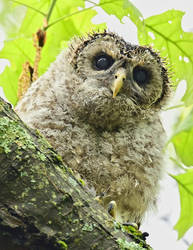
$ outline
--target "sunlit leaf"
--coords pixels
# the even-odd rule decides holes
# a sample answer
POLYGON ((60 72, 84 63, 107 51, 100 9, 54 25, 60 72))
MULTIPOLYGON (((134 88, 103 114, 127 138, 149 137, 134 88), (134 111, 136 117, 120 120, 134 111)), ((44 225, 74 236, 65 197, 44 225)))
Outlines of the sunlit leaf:
MULTIPOLYGON (((58 0, 53 11, 50 20, 50 24, 62 17, 62 19, 47 30, 47 37, 45 45, 43 48, 39 68, 40 75, 46 71, 50 63, 55 60, 56 57, 65 41, 69 41, 74 35, 81 35, 87 32, 101 28, 105 28, 105 24, 94 25, 91 21, 93 17, 98 13, 94 10, 90 9, 84 11, 84 0, 70 1, 64 4, 63 0, 58 0), (83 9, 79 9, 80 6, 83 9)), ((10 102, 15 105, 17 101, 17 83, 22 70, 22 64, 28 61, 33 65, 35 54, 35 48, 33 47, 32 36, 36 32, 43 27, 44 19, 44 15, 41 14, 33 9, 28 8, 24 19, 20 28, 17 32, 17 36, 5 42, 5 47, 0 53, 0 58, 5 58, 10 61, 11 67, 6 67, 6 69, 0 76, 0 86, 3 87, 5 95, 10 102)), ((50 0, 22 0, 22 3, 31 6, 40 10, 41 12, 48 13, 50 6, 50 0)), ((15 2, 14 5, 19 6, 15 2)))
POLYGON ((182 162, 187 166, 192 166, 193 164, 193 128, 187 132, 186 131, 182 132, 175 136, 174 137, 172 140, 174 144, 176 151, 182 162))
MULTIPOLYGON (((104 24, 100 24, 96 25, 91 22, 92 18, 98 13, 94 10, 90 9, 86 11, 82 12, 80 9, 78 14, 78 10, 77 8, 68 4, 62 4, 64 0, 58 0, 50 22, 59 18, 66 15, 64 19, 52 26, 47 30, 47 38, 45 47, 43 49, 42 58, 40 64, 40 74, 44 73, 51 61, 55 60, 56 56, 60 51, 62 43, 62 41, 68 41, 76 35, 82 35, 87 32, 106 27, 104 24)), ((80 3, 83 1, 77 1, 75 5, 76 6, 78 2, 80 3)))
POLYGON ((131 1, 127 0, 100 0, 99 5, 104 11, 110 15, 115 15, 121 22, 123 18, 123 17, 127 16, 139 27, 143 26, 143 17, 140 11, 135 7, 131 1))
POLYGON ((12 36, 16 36, 17 34, 23 18, 25 14, 25 8, 21 6, 13 6, 12 2, 11 2, 7 0, 2 0, 1 3, 2 5, 0 11, 0 21, 1 29, 3 29, 6 34, 7 37, 12 36))
MULTIPOLYGON (((32 33, 38 31, 36 30, 43 27, 43 21, 45 17, 46 16, 41 15, 37 12, 32 9, 28 8, 26 14, 25 18, 20 29, 21 34, 22 33, 31 35, 32 33)), ((79 0, 67 1, 66 0, 65 5, 63 0, 58 0, 55 5, 50 19, 50 22, 54 21, 60 17, 63 16, 67 15, 78 10, 77 7, 84 7, 84 0, 79 0), (60 13, 59 14, 57 9, 59 9, 60 13)), ((48 14, 49 9, 51 0, 40 0, 42 1, 36 0, 22 0, 22 2, 27 4, 31 6, 34 6, 46 14, 48 14)))
POLYGON ((0 51, 0 57, 8 59, 10 63, 10 67, 7 66, 3 72, 0 76, 0 86, 2 86, 6 97, 13 105, 15 105, 17 101, 17 87, 18 79, 22 71, 22 64, 26 61, 30 61, 28 62, 32 63, 35 55, 35 51, 33 47, 32 41, 30 39, 18 38, 18 39, 7 41, 6 40, 5 45, 2 51, 0 51))
POLYGON ((178 232, 178 237, 181 238, 189 228, 193 226, 193 181, 193 169, 191 169, 186 172, 186 173, 178 175, 179 176, 173 176, 173 177, 178 183, 180 195, 181 205, 181 210, 180 217, 176 225, 175 224, 175 228, 178 232))
MULTIPOLYGON (((19 33, 29 37, 32 37, 32 34, 37 32, 37 30, 43 27, 43 21, 45 17, 32 9, 28 8, 27 9, 26 14, 24 19, 22 23, 20 28, 19 33)), ((49 2, 51 1, 45 0, 40 0, 42 1, 34 0, 22 0, 22 2, 27 4, 31 6, 35 6, 35 7, 43 12, 47 13, 48 9, 49 9, 49 2)))
POLYGON ((144 20, 145 25, 146 27, 144 32, 138 32, 138 36, 140 44, 147 45, 153 45, 153 47, 161 52, 161 55, 168 58, 174 72, 172 80, 177 84, 181 80, 187 80, 188 86, 188 96, 185 95, 184 100, 187 104, 193 103, 193 90, 191 93, 192 88, 193 64, 193 32, 184 32, 181 26, 181 22, 184 12, 175 10, 170 10, 159 15, 152 16, 144 20))
POLYGON ((15 82, 15 72, 12 74, 10 74, 10 69, 7 65, 1 77, 1 79, 0 86, 3 87, 3 90, 6 97, 8 97, 8 101, 14 105, 17 101, 17 88, 15 82))
POLYGON ((193 106, 189 106, 189 107, 184 108, 180 115, 177 123, 175 127, 175 132, 174 136, 175 135, 179 133, 184 131, 188 131, 192 129, 193 127, 193 106))
POLYGON ((193 244, 189 246, 188 250, 193 250, 193 244))
MULTIPOLYGON (((50 63, 54 60, 55 60, 56 56, 60 51, 62 43, 60 42, 64 41, 68 41, 73 37, 76 35, 82 35, 90 31, 96 30, 100 28, 102 29, 106 27, 104 24, 95 25, 91 22, 92 18, 98 13, 94 10, 91 9, 86 12, 81 12, 77 14, 65 19, 50 27, 47 32, 47 39, 45 47, 43 48, 42 59, 40 63, 40 73, 42 74, 47 68, 50 63)), ((54 14, 56 17, 59 16, 63 15, 65 7, 60 7, 56 6, 56 10, 54 14)), ((68 13, 74 13, 74 9, 68 9, 68 13)))
POLYGON ((171 139, 171 140, 173 143, 177 154, 180 158, 184 165, 185 164, 187 166, 193 166, 193 108, 189 108, 187 113, 186 109, 181 115, 175 128, 173 136, 171 139))

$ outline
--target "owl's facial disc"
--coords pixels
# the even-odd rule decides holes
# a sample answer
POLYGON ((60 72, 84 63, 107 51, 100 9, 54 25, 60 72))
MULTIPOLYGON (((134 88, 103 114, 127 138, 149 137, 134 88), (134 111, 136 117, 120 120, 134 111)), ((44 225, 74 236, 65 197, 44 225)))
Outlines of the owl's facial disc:
POLYGON ((82 108, 85 107, 85 109, 91 110, 103 119, 112 116, 122 116, 121 110, 131 110, 133 106, 134 106, 142 110, 155 106, 156 110, 160 108, 162 100, 166 99, 169 88, 169 83, 166 70, 162 61, 159 56, 149 48, 141 46, 131 45, 118 37, 114 34, 106 32, 89 36, 79 43, 77 48, 74 44, 69 54, 73 52, 74 56, 71 62, 73 69, 78 76, 78 85, 76 89, 77 93, 82 99, 82 108), (114 109, 114 112, 108 112, 106 111, 114 109))

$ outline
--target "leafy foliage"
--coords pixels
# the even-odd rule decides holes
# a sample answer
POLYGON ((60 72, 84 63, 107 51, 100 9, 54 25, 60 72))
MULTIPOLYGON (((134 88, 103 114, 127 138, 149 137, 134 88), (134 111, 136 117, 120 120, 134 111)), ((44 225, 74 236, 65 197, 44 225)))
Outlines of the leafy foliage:
POLYGON ((193 250, 193 244, 187 249, 189 250, 193 250))
MULTIPOLYGON (((22 71, 22 66, 27 60, 33 67, 35 55, 35 49, 33 45, 33 35, 40 29, 46 31, 46 42, 43 48, 39 68, 40 75, 44 73, 49 65, 60 51, 74 35, 81 35, 89 31, 99 29, 104 29, 106 24, 94 25, 91 20, 97 13, 94 7, 101 7, 108 15, 115 15, 122 22, 123 17, 128 16, 136 26, 138 30, 138 38, 141 45, 152 45, 154 49, 159 50, 162 56, 167 58, 172 72, 174 72, 171 78, 172 84, 176 86, 181 80, 185 80, 187 84, 187 90, 182 100, 186 107, 182 112, 176 125, 171 140, 175 148, 177 156, 177 161, 181 161, 185 166, 190 167, 184 173, 173 177, 179 184, 179 188, 181 200, 181 213, 180 218, 175 228, 179 233, 179 237, 182 237, 187 230, 193 225, 193 206, 193 172, 191 167, 193 166, 193 32, 184 32, 181 26, 181 22, 184 12, 175 10, 169 10, 164 13, 144 19, 141 12, 128 0, 100 0, 97 4, 90 0, 74 0, 68 1, 58 0, 1 0, 4 7, 0 14, 0 25, 5 28, 7 36, 3 49, 0 53, 0 58, 5 58, 9 60, 11 67, 7 66, 4 71, 0 76, 0 83, 8 100, 14 105, 17 103, 17 87, 18 79, 22 71)), ((193 250, 193 245, 188 249, 193 250)))
MULTIPOLYGON (((55 58, 64 43, 61 41, 68 41, 75 35, 80 35, 91 30, 99 29, 105 29, 105 24, 97 25, 92 24, 91 19, 98 13, 92 9, 84 9, 84 11, 79 11, 77 7, 84 7, 84 0, 73 1, 69 1, 68 4, 63 5, 63 0, 58 0, 53 11, 50 19, 49 28, 47 32, 46 45, 42 51, 42 58, 40 62, 39 69, 40 75, 44 73, 49 65, 55 58), (52 22, 56 22, 53 26, 52 22), (57 22, 60 18, 62 20, 57 22)), ((26 14, 16 36, 11 32, 8 39, 5 42, 4 48, 0 53, 0 57, 10 60, 11 67, 6 67, 5 71, 0 76, 0 86, 2 86, 7 99, 14 105, 17 103, 17 82, 22 70, 22 64, 28 60, 32 66, 33 65, 35 54, 35 49, 33 46, 32 34, 36 33, 43 25, 46 15, 41 14, 33 9, 27 8, 26 14)), ((34 6, 43 13, 47 13, 49 10, 50 1, 46 0, 41 1, 35 0, 23 0, 22 3, 30 6, 34 6)), ((12 5, 10 1, 10 9, 12 5)), ((8 31, 12 29, 11 27, 8 31)))
POLYGON ((129 16, 132 21, 138 26, 142 26, 143 24, 142 19, 143 21, 143 17, 140 11, 133 5, 131 1, 125 0, 116 0, 112 1, 106 0, 100 0, 99 5, 99 6, 103 8, 103 10, 110 15, 114 15, 122 22, 123 17, 125 16, 129 16))
POLYGON ((175 224, 175 229, 178 230, 179 234, 179 238, 181 238, 188 229, 192 226, 193 226, 193 181, 192 183, 193 177, 193 169, 191 169, 186 172, 186 173, 178 175, 179 176, 173 176, 173 178, 177 180, 179 184, 179 188, 181 200, 181 212, 180 219, 176 225, 175 224), (188 213, 188 217, 187 215, 188 213))
POLYGON ((185 109, 180 118, 176 126, 175 133, 173 136, 172 141, 175 147, 177 153, 181 160, 183 164, 190 167, 193 166, 193 108, 191 107, 186 109, 185 109))
MULTIPOLYGON (((171 65, 171 71, 174 72, 172 78, 172 82, 175 86, 182 80, 186 80, 187 84, 187 89, 183 99, 184 103, 189 108, 184 109, 174 130, 174 134, 171 140, 173 142, 177 155, 184 165, 191 167, 193 164, 193 111, 192 107, 193 101, 193 32, 184 32, 181 26, 181 22, 184 12, 175 10, 170 10, 157 16, 152 16, 144 20, 145 29, 142 30, 139 26, 138 33, 139 42, 143 45, 151 45, 156 49, 158 49, 163 57, 167 57, 170 65, 171 65)), ((191 183, 192 172, 189 171, 175 177, 175 178, 179 185, 180 196, 181 200, 181 214, 178 222, 174 228, 179 231, 179 237, 182 237, 187 230, 193 225, 193 221, 190 220, 192 208, 191 207, 191 202, 193 205, 193 186, 191 183)))
POLYGON ((187 105, 192 104, 193 96, 192 88, 193 62, 193 32, 184 32, 181 26, 181 22, 184 12, 175 10, 170 10, 162 14, 150 17, 144 20, 145 26, 144 32, 139 32, 138 37, 141 44, 148 45, 152 44, 154 48, 158 49, 163 57, 167 57, 174 73, 172 78, 172 82, 177 84, 182 80, 187 80, 187 93, 183 99, 187 105))
POLYGON ((0 54, 2 59, 3 58, 9 59, 11 66, 12 67, 6 67, 4 71, 0 76, 1 85, 8 100, 13 104, 15 104, 17 100, 17 79, 19 76, 21 72, 22 68, 22 64, 27 60, 32 63, 33 62, 33 58, 35 54, 35 51, 33 47, 32 43, 30 39, 20 38, 16 38, 18 39, 6 41, 3 49, 0 54))
MULTIPOLYGON (((175 148, 177 155, 182 163, 186 166, 190 168, 190 170, 185 171, 185 173, 179 175, 174 177, 173 178, 178 182, 180 195, 181 205, 181 212, 180 217, 175 227, 179 234, 179 238, 183 236, 188 229, 193 226, 192 214, 193 208, 193 170, 192 165, 193 167, 193 109, 192 105, 189 107, 184 109, 179 118, 174 133, 173 137, 171 139, 175 148)), ((189 249, 193 249, 193 244, 189 249)))

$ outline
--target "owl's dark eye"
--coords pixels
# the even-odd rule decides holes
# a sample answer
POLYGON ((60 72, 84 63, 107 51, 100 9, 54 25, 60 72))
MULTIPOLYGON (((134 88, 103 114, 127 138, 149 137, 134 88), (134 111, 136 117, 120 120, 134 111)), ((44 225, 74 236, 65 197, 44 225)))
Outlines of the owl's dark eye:
POLYGON ((138 82, 136 83, 142 86, 144 86, 149 82, 150 78, 150 72, 145 68, 140 66, 136 66, 133 71, 133 78, 135 82, 138 82))
POLYGON ((97 55, 94 59, 93 64, 94 62, 94 68, 98 70, 106 70, 111 67, 114 62, 114 59, 110 56, 106 54, 99 54, 101 55, 97 55))

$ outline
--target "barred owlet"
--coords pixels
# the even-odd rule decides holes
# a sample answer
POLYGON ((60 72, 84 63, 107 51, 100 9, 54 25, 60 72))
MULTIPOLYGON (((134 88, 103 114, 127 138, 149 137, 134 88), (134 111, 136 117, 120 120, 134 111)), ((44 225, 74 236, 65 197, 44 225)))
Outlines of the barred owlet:
POLYGON ((24 122, 33 128, 37 128, 47 139, 62 157, 67 164, 86 181, 87 185, 99 195, 103 194, 102 203, 106 209, 112 201, 116 202, 116 220, 122 222, 133 222, 140 223, 146 211, 155 204, 157 193, 159 189, 159 183, 163 170, 163 155, 162 151, 165 140, 165 134, 159 118, 159 112, 165 103, 170 91, 168 75, 163 61, 151 48, 130 44, 114 33, 104 31, 104 32, 91 34, 84 38, 78 38, 74 39, 68 49, 61 52, 45 74, 32 84, 23 98, 16 107, 16 111, 24 122))

